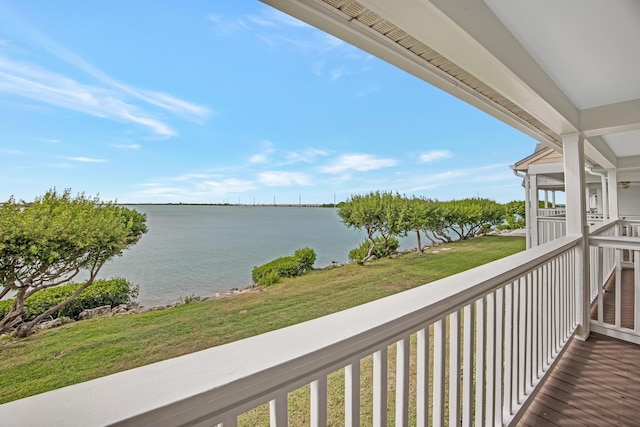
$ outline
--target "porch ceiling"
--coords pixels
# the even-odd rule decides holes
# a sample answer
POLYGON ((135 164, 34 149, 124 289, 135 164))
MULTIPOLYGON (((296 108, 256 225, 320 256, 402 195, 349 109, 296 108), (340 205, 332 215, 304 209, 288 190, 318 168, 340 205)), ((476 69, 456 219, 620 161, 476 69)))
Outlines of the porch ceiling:
POLYGON ((627 167, 640 167, 640 85, 640 50, 635 46, 640 38, 640 3, 634 0, 603 2, 596 0, 543 0, 532 2, 521 0, 395 0, 261 0, 365 50, 444 90, 519 129, 547 145, 561 150, 560 135, 581 132, 588 139, 584 152, 592 162, 605 168, 614 168, 621 162, 627 167))

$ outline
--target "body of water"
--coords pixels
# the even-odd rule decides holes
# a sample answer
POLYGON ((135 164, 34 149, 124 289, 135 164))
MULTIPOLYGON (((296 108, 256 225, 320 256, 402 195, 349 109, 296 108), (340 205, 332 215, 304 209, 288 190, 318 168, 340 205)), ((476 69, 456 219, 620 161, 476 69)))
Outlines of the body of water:
MULTIPOLYGON (((129 207, 146 214, 149 231, 136 245, 104 266, 99 277, 104 278, 121 276, 140 286, 139 302, 144 306, 159 305, 175 302, 189 295, 206 296, 234 288, 242 288, 251 285, 251 269, 281 256, 291 255, 299 247, 312 247, 318 256, 314 268, 322 268, 334 262, 343 263, 347 261, 349 251, 359 245, 365 238, 367 234, 346 227, 340 220, 334 208, 170 205, 134 205, 129 207)), ((401 248, 416 247, 415 237, 411 235, 401 241, 401 248)))

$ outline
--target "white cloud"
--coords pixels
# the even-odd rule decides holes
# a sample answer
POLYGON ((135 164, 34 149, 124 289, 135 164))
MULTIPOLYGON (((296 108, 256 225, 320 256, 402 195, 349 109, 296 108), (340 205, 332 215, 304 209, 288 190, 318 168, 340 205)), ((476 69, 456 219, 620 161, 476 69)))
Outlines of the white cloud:
POLYGON ((287 153, 286 158, 286 162, 287 164, 299 162, 312 163, 317 157, 326 156, 329 154, 327 151, 322 150, 313 148, 309 148, 301 151, 287 153))
POLYGON ((0 152, 10 155, 23 155, 26 154, 22 151, 15 149, 1 149, 0 152))
POLYGON ((389 167, 394 166, 398 163, 396 160, 388 158, 381 158, 368 154, 356 154, 349 154, 339 157, 333 164, 319 168, 320 172, 335 174, 344 172, 350 170, 361 172, 364 172, 389 167))
POLYGON ((454 169, 432 174, 417 174, 407 177, 407 179, 398 183, 398 187, 404 192, 411 193, 418 191, 429 190, 439 188, 445 188, 453 186, 457 188, 467 188, 474 183, 506 182, 513 177, 507 164, 490 164, 471 168, 454 169))
POLYGON ((104 159, 93 158, 87 157, 66 157, 66 159, 77 162, 88 163, 104 163, 107 161, 104 159))
POLYGON ((227 19, 221 15, 215 14, 209 14, 207 17, 209 21, 213 23, 216 33, 220 36, 227 37, 232 36, 237 33, 241 31, 250 30, 249 26, 241 19, 227 19))
POLYGON ((209 15, 209 20, 215 25, 216 31, 225 36, 229 36, 241 31, 251 32, 254 36, 261 40, 271 48, 286 46, 305 56, 312 58, 313 63, 311 67, 315 75, 321 77, 326 76, 332 80, 336 80, 346 75, 359 74, 368 71, 369 67, 362 67, 362 60, 368 61, 371 56, 333 36, 317 30, 308 24, 272 8, 265 8, 258 14, 250 15, 242 19, 228 19, 216 14, 209 15))
POLYGON ((118 99, 122 95, 107 89, 83 84, 71 79, 50 72, 33 65, 14 62, 0 56, 0 92, 3 92, 95 116, 140 124, 150 129, 155 133, 164 137, 175 136, 176 132, 168 125, 154 118, 148 113, 143 111, 137 106, 118 99))
POLYGON ((258 178, 260 183, 267 186, 278 186, 301 185, 310 185, 310 179, 306 174, 298 172, 269 171, 258 174, 258 178))
POLYGON ((141 145, 137 144, 112 144, 114 145, 110 145, 114 148, 122 149, 135 150, 139 150, 141 147, 141 145))
POLYGON ((31 40, 43 48, 50 54, 85 73, 96 80, 96 84, 88 84, 48 70, 31 63, 18 62, 0 54, 0 91, 21 97, 103 118, 138 124, 163 137, 171 137, 177 134, 169 125, 156 117, 153 113, 146 111, 146 107, 152 106, 172 113, 176 115, 200 123, 213 112, 206 107, 179 99, 165 93, 136 88, 125 84, 113 78, 75 54, 31 28, 23 29, 31 40))
POLYGON ((341 66, 341 67, 333 69, 330 73, 331 78, 332 80, 336 80, 340 78, 344 75, 348 73, 345 66, 341 66))
POLYGON ((212 175, 207 173, 187 173, 170 179, 170 180, 175 181, 188 181, 196 179, 207 179, 212 177, 212 175))
POLYGON ((207 189, 210 194, 218 196, 237 193, 241 193, 255 189, 256 187, 252 181, 233 178, 229 178, 218 181, 203 181, 202 184, 207 189))
POLYGON ((260 164, 268 162, 270 155, 275 152, 274 144, 268 140, 260 141, 260 145, 262 148, 263 152, 254 155, 249 158, 249 162, 253 164, 260 164))
POLYGON ((263 153, 259 154, 257 154, 250 157, 249 160, 250 163, 255 164, 265 163, 268 161, 267 154, 263 153))
POLYGON ((432 150, 434 151, 425 152, 420 154, 418 159, 418 163, 428 163, 439 159, 448 158, 452 156, 451 152, 447 150, 432 150))
POLYGON ((312 26, 289 15, 272 8, 264 8, 262 15, 252 15, 247 18, 257 26, 275 28, 282 27, 309 28, 312 26))

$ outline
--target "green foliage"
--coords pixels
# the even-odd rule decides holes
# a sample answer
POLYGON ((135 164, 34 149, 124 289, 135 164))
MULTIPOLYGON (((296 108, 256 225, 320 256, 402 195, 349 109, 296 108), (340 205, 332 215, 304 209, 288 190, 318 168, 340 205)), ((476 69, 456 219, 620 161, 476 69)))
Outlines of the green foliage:
MULTIPOLYGON (((0 340, 0 404, 39 393, 227 343, 295 324, 353 307, 457 273, 525 249, 524 237, 488 236, 449 244, 452 250, 430 253, 423 257, 401 256, 396 259, 383 259, 376 263, 375 268, 360 268, 356 265, 345 265, 339 268, 313 270, 307 275, 292 279, 289 286, 272 286, 260 292, 250 292, 228 298, 212 299, 161 311, 153 311, 132 316, 115 316, 88 322, 79 322, 32 336, 27 340, 0 340)), ((306 396, 289 403, 290 407, 309 407, 308 390, 306 396)), ((363 387, 372 385, 371 369, 363 371, 363 387)), ((327 425, 342 425, 345 417, 335 414, 327 425)), ((268 425, 268 407, 266 421, 250 420, 241 425, 268 425)), ((309 425, 307 420, 289 421, 289 425, 309 425)), ((344 391, 329 398, 342 399, 344 391)), ((368 420, 361 425, 373 425, 368 420)))
MULTIPOLYGON (((347 227, 363 229, 367 232, 368 249, 365 254, 362 246, 353 250, 350 254, 350 258, 355 260, 360 256, 360 264, 370 257, 377 246, 375 239, 379 236, 386 242, 393 236, 405 236, 411 231, 416 232, 418 243, 418 252, 421 253, 421 230, 432 243, 444 243, 459 239, 463 240, 484 234, 504 221, 504 207, 491 199, 471 198, 443 202, 435 200, 414 197, 410 199, 395 193, 375 191, 365 195, 355 195, 345 202, 339 205, 338 214, 347 227)), ((387 242, 384 247, 390 247, 387 242)))
POLYGON ((185 298, 180 298, 180 301, 184 304, 190 304, 198 300, 194 294, 191 294, 184 297, 185 298))
POLYGON ((302 248, 295 251, 293 256, 298 260, 301 269, 305 272, 311 270, 316 260, 316 255, 315 251, 311 248, 302 248))
POLYGON ((258 267, 254 267, 252 271, 252 278, 255 283, 264 286, 269 286, 279 282, 282 277, 295 277, 303 274, 312 269, 313 264, 316 259, 315 251, 311 248, 302 248, 295 251, 293 255, 278 258, 258 267))
POLYGON ((502 205, 490 199, 478 198, 466 198, 468 199, 457 200, 446 202, 442 202, 444 209, 443 217, 448 229, 452 231, 459 239, 463 240, 483 234, 504 221, 504 209, 502 205))
MULTIPOLYGON (((377 258, 384 258, 391 254, 396 253, 400 243, 398 239, 392 236, 386 241, 381 237, 374 238, 375 245, 371 254, 377 258)), ((369 251, 371 244, 370 240, 365 240, 359 247, 355 248, 349 252, 349 259, 355 262, 359 262, 368 257, 369 251)))
POLYGON ((516 229, 525 227, 526 221, 526 206, 525 201, 512 201, 505 204, 505 218, 509 229, 516 229))
MULTIPOLYGON (((88 271, 90 279, 84 284, 89 287, 106 261, 121 254, 127 248, 137 243, 147 230, 145 215, 133 210, 81 194, 72 197, 69 189, 60 194, 51 189, 42 197, 36 198, 33 203, 17 202, 12 198, 0 207, 0 300, 11 292, 15 295, 14 303, 11 309, 0 322, 0 333, 19 327, 18 336, 25 336, 38 320, 27 323, 20 319, 26 302, 43 289, 52 288, 68 283, 81 271, 88 271)), ((48 316, 54 313, 43 312, 41 316, 48 316)), ((74 293, 68 297, 74 299, 74 293)), ((56 311, 60 308, 50 307, 56 311)))
POLYGON ((277 270, 269 270, 261 274, 261 277, 257 280, 253 279, 262 286, 268 287, 281 282, 282 279, 277 270))
MULTIPOLYGON (((52 313, 50 317, 55 318, 64 316, 77 319, 79 314, 84 310, 106 305, 115 306, 132 302, 138 295, 138 287, 132 284, 122 277, 108 280, 96 280, 93 284, 82 291, 77 298, 59 310, 52 313)), ((23 317, 23 321, 30 321, 65 300, 80 287, 83 283, 71 283, 42 290, 25 301, 26 312, 23 317)), ((10 311, 14 299, 0 301, 0 320, 10 311)))
POLYGON ((392 236, 404 236, 411 228, 409 223, 407 203, 405 198, 396 193, 375 191, 365 195, 354 195, 344 203, 339 206, 338 213, 342 221, 347 227, 366 230, 369 245, 369 249, 363 258, 358 261, 362 263, 373 254, 372 250, 376 247, 375 240, 376 236, 380 237, 386 242, 385 247, 390 248, 388 241, 392 236))

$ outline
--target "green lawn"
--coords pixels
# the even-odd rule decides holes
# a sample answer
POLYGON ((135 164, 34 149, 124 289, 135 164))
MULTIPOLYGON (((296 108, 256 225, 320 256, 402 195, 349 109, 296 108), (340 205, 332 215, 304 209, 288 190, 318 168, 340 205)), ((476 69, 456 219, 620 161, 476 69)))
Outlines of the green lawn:
POLYGON ((0 403, 17 399, 72 384, 255 335, 339 311, 427 283, 524 250, 526 241, 522 237, 488 236, 446 245, 450 250, 428 251, 420 257, 410 253, 395 259, 379 260, 364 266, 351 265, 325 270, 315 270, 304 276, 286 280, 269 288, 228 298, 187 304, 166 310, 135 315, 88 320, 41 332, 25 339, 0 341, 0 403))

